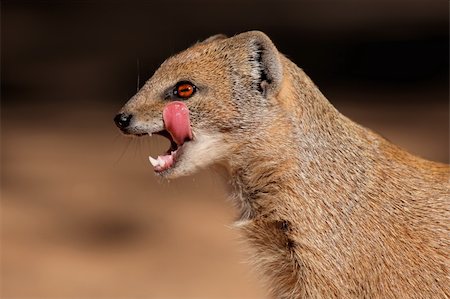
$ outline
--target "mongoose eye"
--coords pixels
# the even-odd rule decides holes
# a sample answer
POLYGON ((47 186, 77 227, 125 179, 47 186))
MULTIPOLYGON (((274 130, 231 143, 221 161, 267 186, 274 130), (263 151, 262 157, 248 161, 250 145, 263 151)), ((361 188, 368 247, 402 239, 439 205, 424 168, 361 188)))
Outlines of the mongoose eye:
POLYGON ((180 98, 186 99, 190 97, 194 94, 196 90, 196 86, 189 82, 185 81, 182 81, 177 83, 173 92, 174 95, 180 98))

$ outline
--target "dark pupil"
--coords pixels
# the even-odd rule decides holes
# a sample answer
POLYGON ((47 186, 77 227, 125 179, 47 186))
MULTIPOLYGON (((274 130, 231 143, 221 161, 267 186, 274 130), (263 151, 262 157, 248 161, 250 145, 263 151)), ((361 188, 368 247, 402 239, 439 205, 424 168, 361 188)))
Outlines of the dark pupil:
POLYGON ((189 92, 191 89, 191 87, 189 86, 184 86, 186 87, 181 87, 179 91, 181 93, 185 92, 189 92))

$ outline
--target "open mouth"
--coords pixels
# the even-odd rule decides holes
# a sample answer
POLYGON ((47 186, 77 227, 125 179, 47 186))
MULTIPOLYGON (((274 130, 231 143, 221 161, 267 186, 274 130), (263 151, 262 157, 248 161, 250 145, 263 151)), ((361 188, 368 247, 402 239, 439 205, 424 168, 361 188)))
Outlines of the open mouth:
POLYGON ((170 142, 170 147, 164 155, 160 155, 156 158, 149 156, 149 160, 153 167, 155 172, 161 172, 169 169, 173 167, 179 157, 181 156, 183 148, 184 143, 191 140, 186 140, 181 144, 177 144, 173 139, 171 135, 168 130, 164 130, 159 132, 153 133, 154 134, 162 136, 167 138, 170 142))
POLYGON ((189 111, 186 105, 182 102, 175 101, 166 105, 163 111, 163 118, 165 129, 154 133, 155 134, 168 138, 170 142, 170 147, 164 155, 160 155, 156 158, 149 156, 149 160, 153 167, 155 172, 162 172, 173 168, 182 153, 185 143, 191 141, 193 138, 189 115, 189 111))

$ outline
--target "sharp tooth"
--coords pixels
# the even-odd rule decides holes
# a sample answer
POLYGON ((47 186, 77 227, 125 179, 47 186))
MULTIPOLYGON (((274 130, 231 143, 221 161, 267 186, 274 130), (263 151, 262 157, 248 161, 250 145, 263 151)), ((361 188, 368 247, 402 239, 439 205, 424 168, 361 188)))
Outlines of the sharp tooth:
POLYGON ((157 161, 159 162, 159 166, 164 167, 166 163, 159 155, 157 161))
POLYGON ((153 136, 152 135, 152 133, 148 132, 149 137, 153 136))
POLYGON ((157 160, 153 158, 150 156, 149 155, 149 160, 153 167, 157 166, 158 164, 159 166, 159 160, 157 160))

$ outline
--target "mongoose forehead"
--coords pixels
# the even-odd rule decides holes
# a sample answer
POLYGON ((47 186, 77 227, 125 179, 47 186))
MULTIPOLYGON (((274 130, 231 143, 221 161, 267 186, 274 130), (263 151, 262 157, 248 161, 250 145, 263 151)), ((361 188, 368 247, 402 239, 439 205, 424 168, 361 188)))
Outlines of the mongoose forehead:
POLYGON ((115 119, 116 123, 125 134, 139 135, 158 134, 167 137, 171 142, 170 150, 150 161, 159 176, 169 178, 192 174, 200 168, 218 164, 228 173, 234 203, 240 213, 236 224, 255 251, 254 264, 265 279, 274 298, 448 298, 450 294, 448 277, 450 174, 450 166, 421 159, 392 144, 372 131, 352 121, 337 111, 302 70, 278 51, 270 39, 263 32, 251 31, 228 38, 222 35, 213 36, 166 60, 135 96, 127 102, 115 119))

